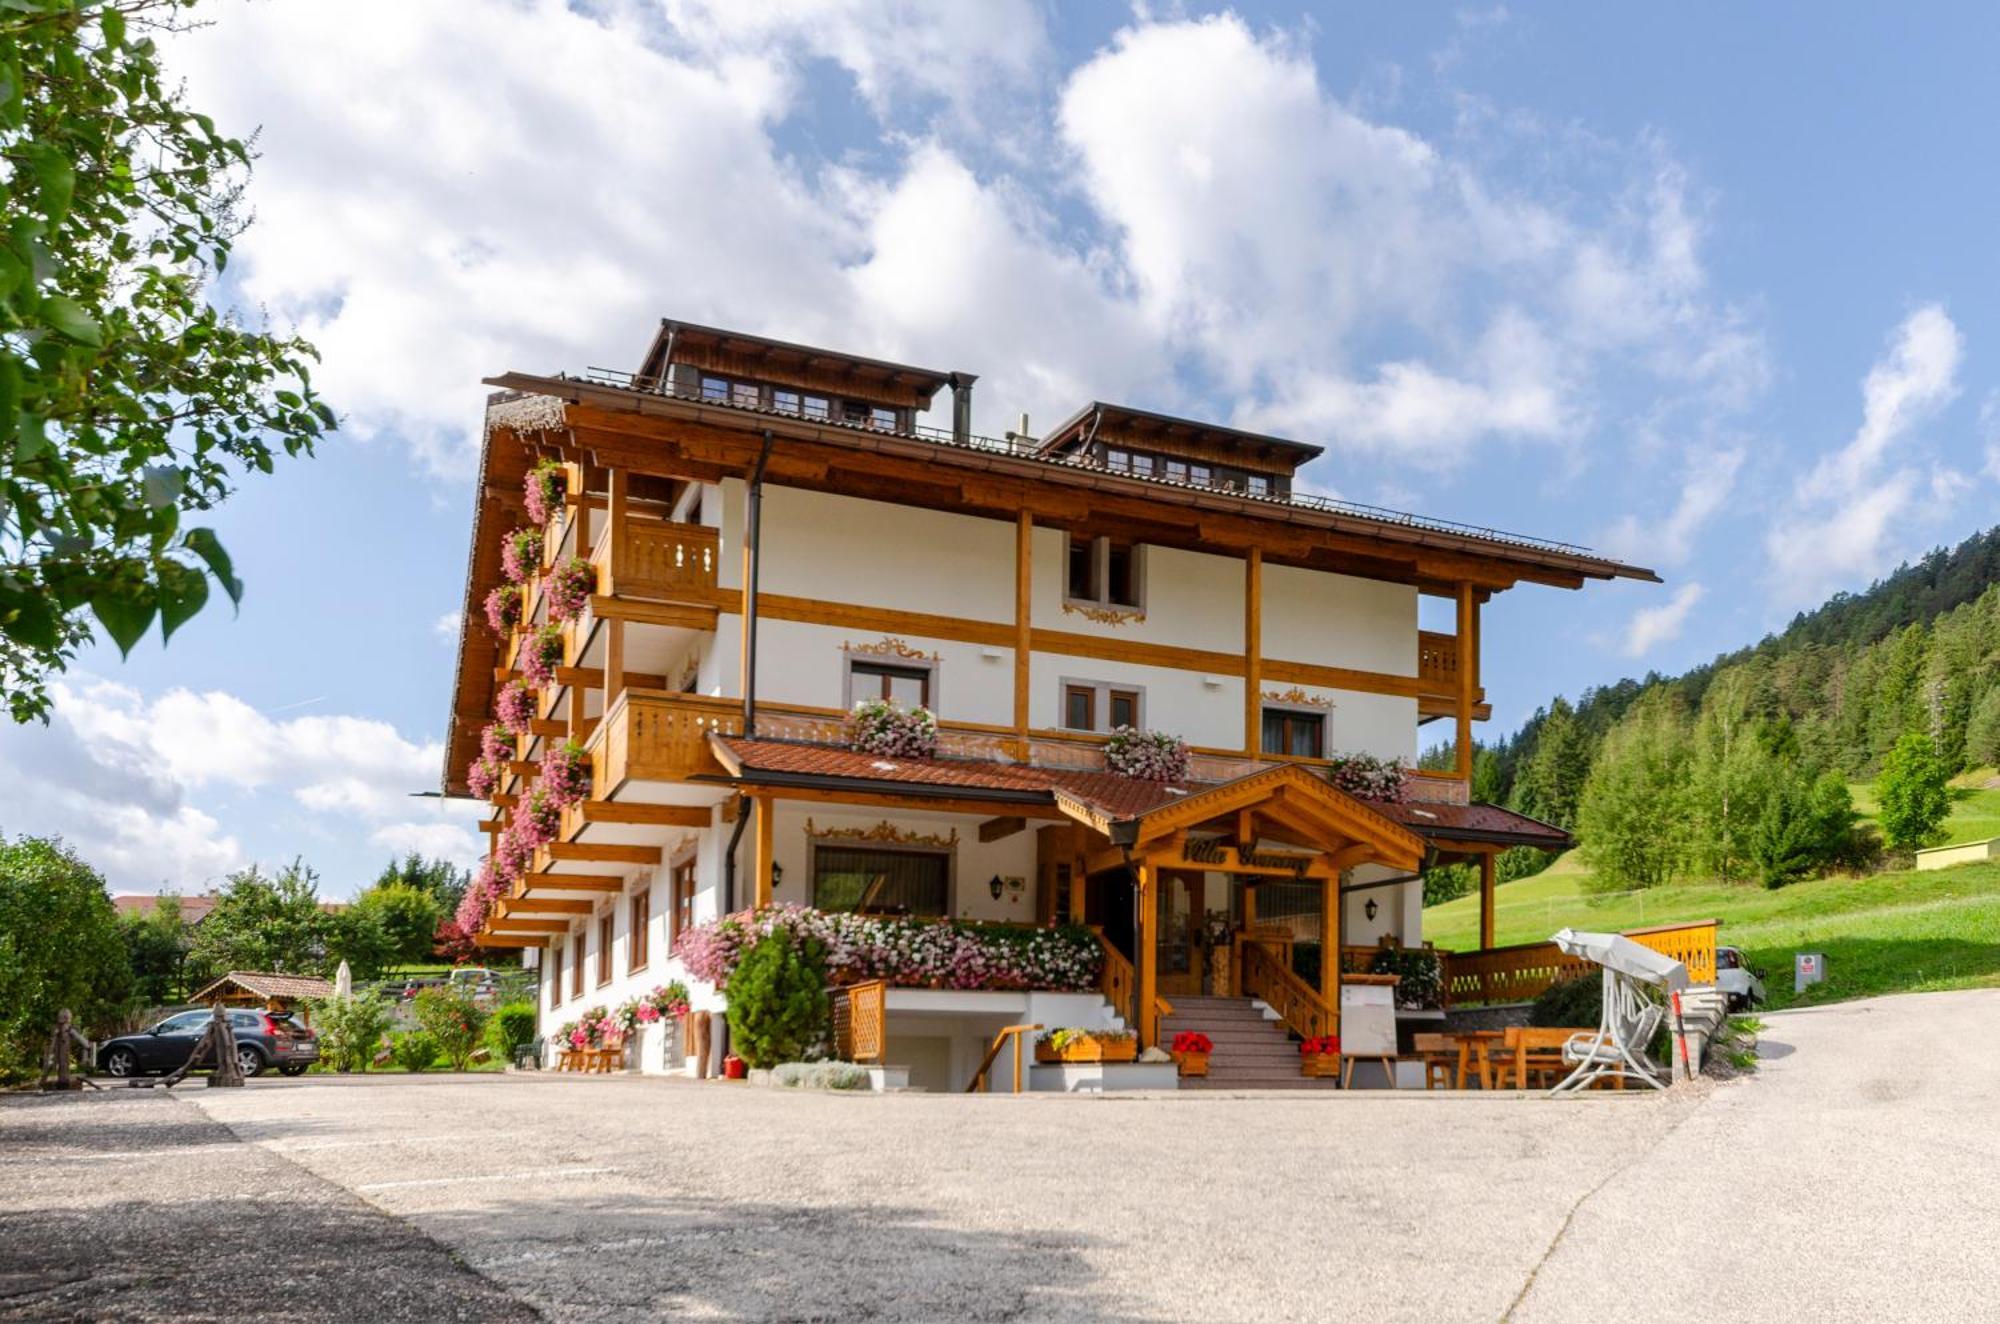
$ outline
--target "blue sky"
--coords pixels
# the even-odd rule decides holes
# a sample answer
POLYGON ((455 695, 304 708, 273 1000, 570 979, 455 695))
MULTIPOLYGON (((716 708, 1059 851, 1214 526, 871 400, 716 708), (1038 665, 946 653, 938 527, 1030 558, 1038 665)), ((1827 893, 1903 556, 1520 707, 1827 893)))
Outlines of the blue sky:
POLYGON ((711 1, 222 4, 169 50, 198 104, 239 133, 262 127, 250 230, 222 296, 309 335, 326 355, 320 381, 346 426, 315 459, 248 482, 218 521, 250 588, 239 616, 212 610, 163 648, 79 658, 50 727, 0 732, 1 828, 65 833, 122 888, 201 887, 241 864, 303 856, 344 896, 403 846, 472 855, 471 811, 410 796, 435 787, 466 541, 482 374, 634 364, 657 318, 667 314, 978 372, 982 431, 1104 397, 1275 430, 1329 447, 1307 478, 1340 496, 1585 543, 1656 566, 1667 585, 1510 592, 1487 613, 1487 679, 1501 730, 1555 693, 1700 661, 1991 520, 2000 469, 2000 329, 1991 257, 2000 179, 1983 167, 1995 111, 1993 26, 1981 8, 1928 8, 1921 28, 1893 12, 1800 5, 1625 7, 951 5, 810 0, 747 6, 711 1))

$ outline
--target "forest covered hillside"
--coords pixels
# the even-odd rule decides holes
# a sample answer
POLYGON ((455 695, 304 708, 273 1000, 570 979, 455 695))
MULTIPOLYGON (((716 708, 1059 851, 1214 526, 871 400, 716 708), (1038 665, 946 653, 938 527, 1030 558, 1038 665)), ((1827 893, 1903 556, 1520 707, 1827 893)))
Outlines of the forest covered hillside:
MULTIPOLYGON (((1876 777, 1890 760, 1898 777, 1914 759, 1927 780, 2000 762, 2000 528, 1899 569, 1864 592, 1837 596, 1759 642, 1678 676, 1649 675, 1586 691, 1574 704, 1560 697, 1541 709, 1514 735, 1476 750, 1474 795, 1574 830, 1608 885, 1640 886, 1675 878, 1762 879, 1770 885, 1879 857, 1883 844, 1851 831, 1855 817, 1845 784, 1876 777)), ((1922 842, 1890 832, 1892 850, 1922 842)), ((1449 759, 1448 747, 1428 752, 1426 764, 1449 759)), ((1535 861, 1520 860, 1511 872, 1531 872, 1535 861)))

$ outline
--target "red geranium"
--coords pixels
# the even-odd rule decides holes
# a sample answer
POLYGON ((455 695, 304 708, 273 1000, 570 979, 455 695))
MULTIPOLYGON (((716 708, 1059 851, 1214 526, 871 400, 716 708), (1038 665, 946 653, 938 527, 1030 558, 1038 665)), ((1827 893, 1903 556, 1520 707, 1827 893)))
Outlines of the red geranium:
POLYGON ((1300 1050, 1302 1056, 1325 1055, 1338 1055, 1340 1051, 1340 1040, 1338 1036, 1318 1036, 1306 1039, 1301 1043, 1300 1050))
POLYGON ((1207 1054, 1212 1052, 1212 1040, 1206 1035, 1196 1031, 1182 1031, 1175 1035, 1171 1045, 1171 1051, 1175 1052, 1207 1054))

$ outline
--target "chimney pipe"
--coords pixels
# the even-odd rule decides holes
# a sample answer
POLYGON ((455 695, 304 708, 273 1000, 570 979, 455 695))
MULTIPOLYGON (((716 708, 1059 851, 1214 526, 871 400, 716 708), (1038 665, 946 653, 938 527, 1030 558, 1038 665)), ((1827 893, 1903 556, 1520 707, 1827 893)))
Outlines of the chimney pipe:
POLYGON ((953 397, 952 414, 952 434, 954 442, 964 444, 969 442, 971 435, 971 393, 977 375, 954 371, 949 378, 953 397))

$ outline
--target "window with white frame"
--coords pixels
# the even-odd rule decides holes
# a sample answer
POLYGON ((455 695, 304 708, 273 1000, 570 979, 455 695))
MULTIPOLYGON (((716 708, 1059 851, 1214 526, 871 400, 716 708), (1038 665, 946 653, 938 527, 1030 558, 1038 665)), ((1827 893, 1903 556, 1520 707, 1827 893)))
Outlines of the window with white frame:
POLYGON ((1135 609, 1143 607, 1143 546, 1126 540, 1071 532, 1067 534, 1065 597, 1070 602, 1092 606, 1135 609))

